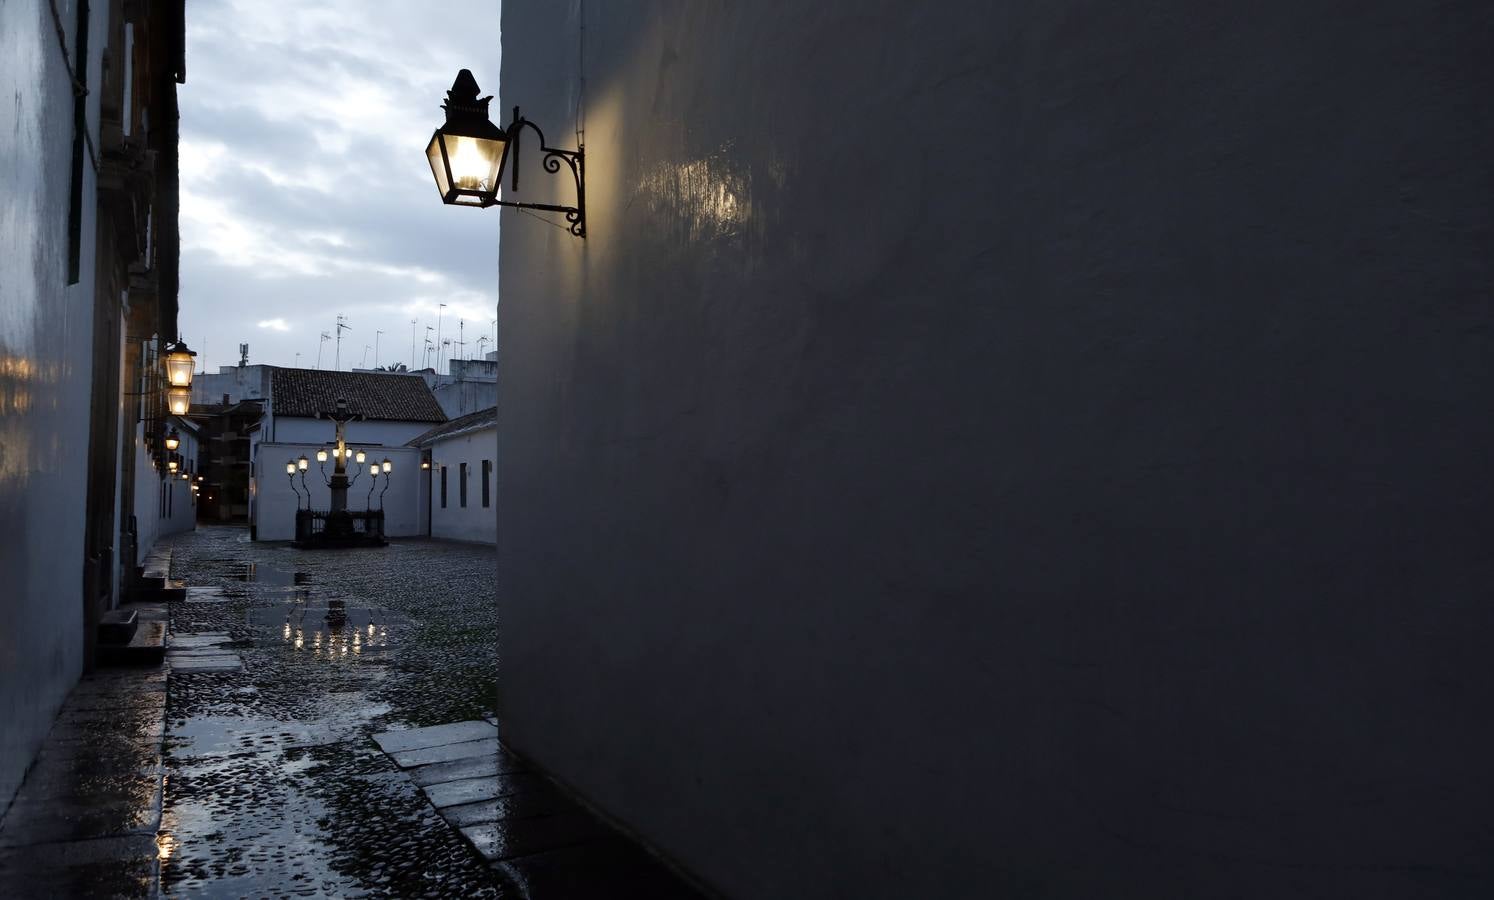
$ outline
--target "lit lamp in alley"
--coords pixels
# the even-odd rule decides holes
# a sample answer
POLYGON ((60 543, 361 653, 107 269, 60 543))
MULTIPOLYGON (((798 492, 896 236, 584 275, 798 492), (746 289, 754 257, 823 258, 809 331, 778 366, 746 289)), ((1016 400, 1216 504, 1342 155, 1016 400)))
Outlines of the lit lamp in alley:
POLYGON ((299 457, 296 463, 298 469, 303 472, 307 470, 309 466, 308 458, 303 454, 299 456, 299 457))
POLYGON ((191 388, 195 363, 195 353, 179 340, 165 348, 162 358, 168 385, 166 396, 168 410, 175 415, 186 415, 189 409, 191 400, 191 388))
POLYGON ((177 460, 173 458, 174 459, 168 459, 167 463, 168 471, 172 473, 177 472, 179 464, 177 460))
POLYGON ((446 114, 445 124, 435 130, 425 151, 443 203, 484 208, 494 205, 563 213, 573 235, 585 238, 584 169, 583 146, 574 151, 548 147, 542 131, 513 108, 513 118, 506 131, 489 120, 488 107, 492 97, 479 97, 480 89, 470 70, 461 69, 442 104, 446 114), (528 127, 538 137, 542 169, 556 175, 564 164, 573 176, 577 198, 575 206, 539 203, 524 203, 498 198, 505 167, 511 174, 510 193, 519 192, 519 167, 520 135, 528 127))
POLYGON ((382 461, 382 471, 387 474, 391 472, 393 467, 391 460, 386 457, 382 461))
POLYGON ((166 370, 168 384, 172 387, 191 388, 195 364, 195 353, 179 340, 167 347, 162 359, 166 370))
POLYGON ((164 442, 165 446, 168 451, 176 451, 180 445, 180 440, 178 431, 174 428, 167 433, 164 442))

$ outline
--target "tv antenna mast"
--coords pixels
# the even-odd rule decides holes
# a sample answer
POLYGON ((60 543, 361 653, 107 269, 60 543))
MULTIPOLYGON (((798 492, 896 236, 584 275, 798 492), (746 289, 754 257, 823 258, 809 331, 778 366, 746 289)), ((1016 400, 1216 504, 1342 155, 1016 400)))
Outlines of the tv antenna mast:
POLYGON ((374 354, 375 358, 374 363, 376 369, 379 365, 379 340, 383 332, 379 330, 376 330, 374 350, 374 354))
POLYGON ((320 336, 316 365, 315 368, 319 370, 322 351, 325 343, 331 339, 331 335, 325 331, 321 331, 320 336))
POLYGON ((336 341, 334 370, 340 370, 340 344, 343 330, 350 330, 351 326, 347 322, 347 317, 344 315, 336 315, 336 341))

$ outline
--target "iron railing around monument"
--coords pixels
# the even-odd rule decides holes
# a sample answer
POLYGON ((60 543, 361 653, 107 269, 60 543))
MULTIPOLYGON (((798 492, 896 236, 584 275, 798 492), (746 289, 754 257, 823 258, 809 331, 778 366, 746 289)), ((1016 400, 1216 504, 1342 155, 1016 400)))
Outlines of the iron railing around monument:
MULTIPOLYGON (((299 509, 296 514, 296 541, 301 542, 309 541, 326 530, 327 522, 332 513, 327 510, 299 509)), ((384 523, 385 519, 383 510, 364 510, 360 511, 347 511, 346 515, 351 518, 354 534, 380 538, 384 538, 384 523)))

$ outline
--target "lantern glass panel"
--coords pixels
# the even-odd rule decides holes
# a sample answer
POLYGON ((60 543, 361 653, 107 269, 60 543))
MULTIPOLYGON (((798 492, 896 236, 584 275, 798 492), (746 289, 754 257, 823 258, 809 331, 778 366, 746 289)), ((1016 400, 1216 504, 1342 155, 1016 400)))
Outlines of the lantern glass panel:
POLYGON ((506 140, 470 136, 437 131, 427 149, 427 156, 444 202, 471 205, 483 205, 496 195, 504 159, 506 140), (445 150, 444 160, 442 154, 443 146, 445 150))
POLYGON ((194 366, 194 354, 186 350, 178 349, 165 354, 163 358, 169 384, 175 387, 191 387, 194 366))

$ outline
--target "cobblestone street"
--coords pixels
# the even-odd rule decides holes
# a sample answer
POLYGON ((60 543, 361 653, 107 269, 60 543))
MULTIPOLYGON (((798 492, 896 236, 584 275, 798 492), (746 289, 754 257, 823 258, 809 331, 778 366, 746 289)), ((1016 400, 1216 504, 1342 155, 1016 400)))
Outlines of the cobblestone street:
POLYGON ((383 549, 348 552, 295 550, 285 545, 250 543, 246 529, 206 527, 173 541, 172 575, 192 585, 186 602, 171 605, 171 630, 174 636, 225 632, 242 666, 224 670, 209 657, 200 671, 174 661, 167 707, 166 784, 161 835, 161 888, 167 896, 353 896, 369 892, 408 896, 503 897, 502 881, 436 813, 417 788, 370 739, 376 732, 491 717, 497 668, 493 548, 432 542, 397 542, 383 549))

